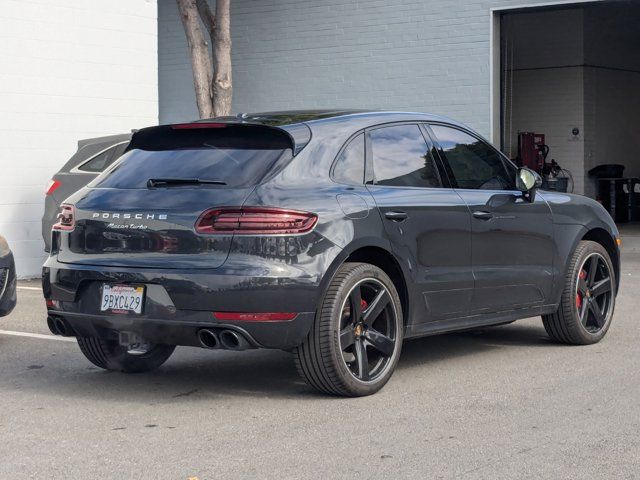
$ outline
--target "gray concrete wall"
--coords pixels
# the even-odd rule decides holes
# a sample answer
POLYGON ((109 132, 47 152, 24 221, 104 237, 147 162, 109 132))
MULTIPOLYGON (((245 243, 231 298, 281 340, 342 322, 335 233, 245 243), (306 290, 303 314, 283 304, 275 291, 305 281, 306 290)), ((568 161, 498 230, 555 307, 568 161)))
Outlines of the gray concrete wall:
POLYGON ((89 2, 70 0, 3 0, 0 9, 0 33, 2 37, 0 51, 0 234, 6 237, 15 255, 17 272, 20 277, 39 276, 45 258, 41 227, 45 189, 49 180, 76 151, 79 139, 126 132, 158 121, 157 58, 157 3, 146 0, 96 0, 89 2))
POLYGON ((513 67, 513 83, 507 75, 507 97, 505 117, 505 137, 504 152, 513 158, 517 156, 517 136, 520 131, 545 134, 545 140, 550 149, 548 160, 555 159, 562 167, 571 171, 574 181, 574 193, 584 193, 584 104, 583 81, 584 74, 583 9, 569 9, 517 13, 505 16, 503 24, 503 33, 509 72, 513 67), (575 137, 572 133, 572 128, 578 128, 581 133, 575 137))
MULTIPOLYGON (((502 0, 376 0, 364 1, 340 0, 234 0, 232 7, 233 62, 234 72, 234 111, 253 111, 298 108, 354 107, 427 111, 455 117, 486 135, 490 136, 490 8, 546 4, 548 1, 502 0)), ((159 85, 161 122, 181 121, 196 117, 187 47, 174 0, 158 0, 159 24, 159 85)))

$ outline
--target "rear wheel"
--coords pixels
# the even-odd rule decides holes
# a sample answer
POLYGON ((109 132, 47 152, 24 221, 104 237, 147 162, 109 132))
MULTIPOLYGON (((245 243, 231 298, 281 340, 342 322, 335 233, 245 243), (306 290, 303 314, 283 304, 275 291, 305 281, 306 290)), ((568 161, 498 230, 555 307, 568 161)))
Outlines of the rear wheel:
POLYGON ((596 343, 604 337, 609 328, 612 319, 615 303, 615 274, 609 254, 603 246, 595 242, 589 241, 581 241, 573 254, 566 276, 564 288, 558 310, 553 314, 543 316, 543 323, 547 332, 552 339, 564 343, 580 345, 596 343))
POLYGON ((146 345, 145 348, 133 351, 115 341, 111 341, 93 337, 77 337, 77 341, 80 349, 87 359, 95 365, 103 369, 128 373, 138 373, 150 371, 159 367, 170 357, 176 346, 168 345, 146 345))
POLYGON ((362 396, 374 393, 384 386, 393 373, 400 355, 403 336, 403 320, 400 299, 393 283, 381 269, 370 264, 356 263, 344 263, 332 280, 318 309, 314 325, 305 342, 294 351, 297 368, 306 381, 315 388, 326 393, 343 396, 362 396))

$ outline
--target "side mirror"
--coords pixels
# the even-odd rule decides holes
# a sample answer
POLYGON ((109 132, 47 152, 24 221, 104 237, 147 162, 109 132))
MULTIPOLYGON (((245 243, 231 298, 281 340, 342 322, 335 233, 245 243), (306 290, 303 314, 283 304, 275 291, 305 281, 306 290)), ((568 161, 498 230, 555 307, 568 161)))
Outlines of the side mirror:
POLYGON ((535 198, 535 191, 542 186, 542 178, 538 173, 526 167, 518 168, 516 182, 517 187, 530 202, 533 202, 535 198))

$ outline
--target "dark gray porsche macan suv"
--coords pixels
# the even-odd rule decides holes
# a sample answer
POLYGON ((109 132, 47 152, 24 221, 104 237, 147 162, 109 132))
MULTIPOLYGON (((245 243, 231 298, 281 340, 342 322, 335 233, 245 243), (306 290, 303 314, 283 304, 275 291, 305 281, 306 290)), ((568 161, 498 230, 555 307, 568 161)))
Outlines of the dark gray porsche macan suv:
POLYGON ((540 178, 531 170, 519 169, 475 132, 450 119, 418 113, 321 111, 255 114, 147 128, 134 133, 126 153, 98 178, 66 200, 52 234, 52 250, 42 272, 50 328, 56 334, 76 336, 82 352, 95 366, 132 373, 151 370, 167 360, 177 345, 238 350, 263 347, 292 351, 300 373, 313 387, 330 394, 356 396, 374 393, 388 381, 398 361, 403 339, 503 323, 540 314, 551 338, 569 344, 591 344, 603 338, 611 323, 620 270, 618 231, 608 213, 594 200, 564 193, 539 191, 540 178))

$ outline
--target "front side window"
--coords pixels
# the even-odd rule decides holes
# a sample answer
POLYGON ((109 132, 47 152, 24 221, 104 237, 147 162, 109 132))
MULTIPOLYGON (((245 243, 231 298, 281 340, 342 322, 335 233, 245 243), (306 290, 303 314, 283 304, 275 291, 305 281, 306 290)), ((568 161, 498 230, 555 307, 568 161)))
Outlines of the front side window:
POLYGON ((449 172, 454 176, 452 180, 458 188, 467 189, 508 190, 515 189, 515 169, 507 162, 491 147, 479 139, 455 128, 439 125, 432 125, 431 127, 443 152, 449 167, 449 172))
POLYGON ((370 132, 371 147, 372 153, 375 182, 378 185, 412 187, 441 187, 438 172, 429 148, 418 125, 397 125, 375 129, 370 132))
POLYGON ((362 184, 364 180, 364 165, 365 151, 364 134, 360 134, 351 140, 341 153, 336 161, 333 172, 333 177, 337 182, 349 184, 362 184))

